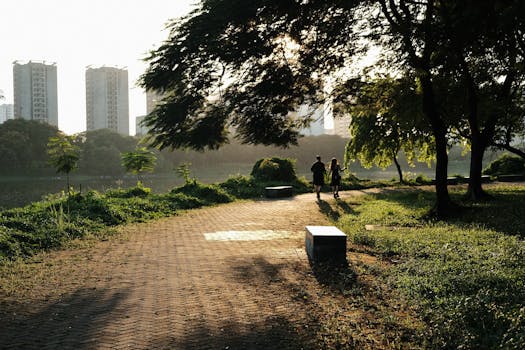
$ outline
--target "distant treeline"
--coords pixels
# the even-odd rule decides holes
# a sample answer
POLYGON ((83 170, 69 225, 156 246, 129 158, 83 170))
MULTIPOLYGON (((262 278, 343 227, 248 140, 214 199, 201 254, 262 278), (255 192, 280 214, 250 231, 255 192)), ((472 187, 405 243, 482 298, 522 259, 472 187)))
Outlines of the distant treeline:
MULTIPOLYGON (((321 135, 301 138, 298 146, 284 148, 248 145, 240 144, 235 138, 228 144, 218 150, 204 152, 177 150, 155 151, 157 158, 155 173, 162 173, 171 172, 182 163, 191 163, 191 168, 197 170, 231 164, 253 164, 260 158, 274 156, 296 159, 298 172, 307 172, 316 155, 321 155, 325 161, 329 161, 334 156, 342 162, 347 139, 333 135, 321 135)), ((46 151, 49 137, 56 135, 58 129, 47 124, 17 119, 7 121, 0 125, 0 175, 34 175, 38 176, 55 174, 54 169, 48 165, 48 157, 46 151)), ((134 150, 140 141, 138 137, 124 136, 106 129, 80 133, 76 135, 76 142, 81 151, 78 174, 89 175, 120 176, 124 174, 124 169, 121 164, 121 153, 134 150)), ((450 161, 468 161, 468 155, 462 154, 461 147, 453 147, 450 154, 450 161)), ((405 162, 404 171, 418 171, 407 167, 405 162)), ((354 170, 360 168, 357 163, 351 166, 354 170)))

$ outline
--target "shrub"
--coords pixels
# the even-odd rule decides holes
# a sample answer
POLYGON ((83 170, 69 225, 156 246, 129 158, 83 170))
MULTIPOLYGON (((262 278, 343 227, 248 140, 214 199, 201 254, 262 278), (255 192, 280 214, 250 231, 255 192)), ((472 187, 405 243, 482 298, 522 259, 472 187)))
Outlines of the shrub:
POLYGON ((254 198, 258 197, 262 195, 265 187, 261 184, 256 182, 253 177, 239 175, 237 176, 231 177, 219 185, 222 188, 228 193, 238 198, 246 199, 249 198, 254 198))
POLYGON ((151 194, 151 189, 146 187, 144 187, 139 183, 137 186, 126 189, 115 189, 109 190, 105 193, 107 197, 116 198, 123 198, 142 197, 146 197, 151 194))
POLYGON ((295 170, 295 160, 290 159, 286 158, 272 157, 273 158, 264 158, 257 161, 253 167, 251 174, 256 180, 263 181, 292 181, 297 178, 295 170))
POLYGON ((225 203, 230 202, 234 200, 224 189, 217 185, 207 185, 196 182, 190 182, 180 187, 176 188, 171 191, 172 194, 181 193, 191 197, 198 198, 196 199, 201 200, 203 205, 206 204, 225 203))
POLYGON ((504 154, 492 162, 483 170, 483 174, 495 176, 499 175, 510 174, 521 174, 525 173, 525 159, 516 156, 512 156, 508 154, 504 154))

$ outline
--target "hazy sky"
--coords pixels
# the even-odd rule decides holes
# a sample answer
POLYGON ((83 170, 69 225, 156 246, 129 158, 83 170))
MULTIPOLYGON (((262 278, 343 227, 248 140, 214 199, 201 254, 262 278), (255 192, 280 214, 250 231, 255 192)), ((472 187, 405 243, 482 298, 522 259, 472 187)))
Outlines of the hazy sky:
POLYGON ((146 113, 145 95, 141 88, 136 87, 136 81, 147 66, 142 60, 148 51, 156 47, 167 38, 168 33, 164 28, 168 20, 188 13, 195 1, 189 0, 0 0, 0 87, 4 92, 6 99, 0 103, 13 103, 13 91, 12 62, 16 60, 56 62, 58 79, 58 106, 59 128, 69 134, 84 131, 86 127, 85 94, 85 66, 90 65, 99 65, 127 67, 129 76, 130 98, 130 129, 132 136, 135 131, 135 117, 146 113))

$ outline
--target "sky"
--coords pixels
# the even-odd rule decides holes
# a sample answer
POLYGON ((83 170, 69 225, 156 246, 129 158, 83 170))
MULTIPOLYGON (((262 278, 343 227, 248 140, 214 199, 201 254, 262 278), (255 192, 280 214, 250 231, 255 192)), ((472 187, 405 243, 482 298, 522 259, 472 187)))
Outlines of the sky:
POLYGON ((129 79, 130 121, 130 134, 135 135, 135 117, 146 114, 146 98, 143 90, 137 86, 136 82, 148 65, 143 60, 149 51, 159 46, 169 36, 165 26, 168 20, 185 15, 193 8, 195 1, 190 0, 0 0, 0 89, 4 91, 5 99, 1 103, 13 103, 13 61, 37 61, 56 62, 58 83, 58 107, 59 129, 69 134, 80 132, 86 130, 85 89, 85 70, 87 65, 127 67, 129 79))

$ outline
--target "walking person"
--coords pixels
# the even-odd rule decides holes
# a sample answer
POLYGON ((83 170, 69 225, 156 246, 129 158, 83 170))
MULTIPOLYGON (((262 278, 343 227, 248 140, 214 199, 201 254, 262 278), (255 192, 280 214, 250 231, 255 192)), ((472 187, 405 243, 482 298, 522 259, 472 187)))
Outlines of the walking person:
POLYGON ((340 183, 341 179, 341 175, 340 172, 346 169, 342 168, 341 168, 336 158, 332 158, 330 166, 330 172, 329 172, 331 179, 330 186, 332 187, 332 191, 334 196, 334 198, 339 198, 338 190, 339 190, 340 183))
POLYGON ((312 165, 311 170, 313 174, 313 183, 316 194, 318 201, 320 198, 320 194, 321 188, 324 184, 324 180, 326 172, 326 168, 324 163, 321 160, 321 158, 318 154, 316 157, 317 161, 312 165))

